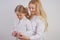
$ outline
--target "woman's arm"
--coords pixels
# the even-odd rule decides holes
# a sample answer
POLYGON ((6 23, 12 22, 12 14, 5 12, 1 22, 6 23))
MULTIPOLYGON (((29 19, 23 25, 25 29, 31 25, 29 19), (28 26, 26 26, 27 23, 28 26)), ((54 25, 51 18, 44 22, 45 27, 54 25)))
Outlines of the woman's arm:
POLYGON ((36 35, 31 36, 30 39, 31 40, 36 40, 41 39, 42 35, 43 37, 44 27, 44 23, 40 20, 38 20, 37 23, 36 31, 36 35))
POLYGON ((27 36, 31 36, 33 32, 33 30, 31 22, 30 21, 27 23, 26 30, 27 36))

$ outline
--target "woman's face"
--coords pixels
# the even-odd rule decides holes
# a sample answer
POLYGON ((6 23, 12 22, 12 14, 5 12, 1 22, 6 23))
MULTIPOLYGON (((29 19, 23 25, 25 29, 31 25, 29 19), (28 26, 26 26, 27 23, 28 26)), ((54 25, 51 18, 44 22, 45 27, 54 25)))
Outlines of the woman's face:
POLYGON ((33 16, 34 15, 36 14, 36 5, 34 4, 29 4, 29 9, 33 16))
POLYGON ((16 10, 16 14, 19 20, 20 19, 21 20, 24 16, 24 14, 17 11, 16 10))

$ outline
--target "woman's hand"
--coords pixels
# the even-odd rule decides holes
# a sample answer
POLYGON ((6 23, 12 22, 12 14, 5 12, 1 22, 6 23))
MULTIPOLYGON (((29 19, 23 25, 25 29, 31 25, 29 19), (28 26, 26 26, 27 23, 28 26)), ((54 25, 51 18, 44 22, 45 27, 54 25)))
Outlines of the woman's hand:
POLYGON ((22 35, 22 33, 18 32, 17 31, 17 36, 16 37, 20 39, 20 38, 22 35))
POLYGON ((19 37, 21 38, 19 39, 24 40, 29 40, 31 39, 27 36, 23 35, 19 37))
POLYGON ((12 36, 16 37, 17 34, 15 30, 13 33, 12 31, 12 36))
POLYGON ((17 34, 17 38, 19 38, 21 40, 29 40, 31 39, 27 36, 22 34, 23 33, 18 32, 17 34))

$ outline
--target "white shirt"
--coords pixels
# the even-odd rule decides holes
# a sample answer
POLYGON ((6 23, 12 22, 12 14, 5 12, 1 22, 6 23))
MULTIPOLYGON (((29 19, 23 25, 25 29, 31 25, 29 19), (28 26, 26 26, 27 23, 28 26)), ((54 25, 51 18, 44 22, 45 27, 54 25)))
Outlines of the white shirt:
POLYGON ((33 25, 33 29, 34 33, 33 31, 33 36, 30 37, 30 40, 43 40, 44 31, 44 27, 45 27, 42 21, 43 20, 39 20, 41 19, 37 16, 33 16, 31 19, 32 25, 33 25))
POLYGON ((16 22, 12 31, 13 33, 13 31, 20 32, 24 35, 29 36, 33 35, 32 34, 32 26, 30 21, 25 17, 23 19, 16 22))

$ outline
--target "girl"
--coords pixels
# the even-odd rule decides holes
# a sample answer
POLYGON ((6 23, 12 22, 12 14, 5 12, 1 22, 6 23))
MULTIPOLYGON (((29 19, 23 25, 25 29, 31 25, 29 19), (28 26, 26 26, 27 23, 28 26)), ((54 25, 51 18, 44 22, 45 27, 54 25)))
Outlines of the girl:
MULTIPOLYGON (((48 26, 47 20, 46 16, 47 17, 45 13, 39 0, 32 0, 30 1, 28 7, 29 5, 30 14, 31 12, 30 19, 31 20, 33 27, 33 35, 30 37, 28 38, 31 40, 44 40, 44 31, 46 31, 48 26)), ((24 38, 23 37, 23 39, 24 39, 24 38)))
MULTIPOLYGON (((28 17, 28 13, 27 8, 26 8, 21 5, 19 5, 15 8, 15 12, 19 20, 18 19, 18 23, 17 21, 12 32, 12 34, 15 38, 16 37, 21 40, 23 35, 30 36, 32 35, 32 27, 31 22, 27 19, 28 17)), ((26 40, 28 39, 23 39, 26 40)), ((25 38, 26 38, 26 37, 25 36, 25 38)), ((28 38, 28 37, 27 36, 27 38, 28 38)))

